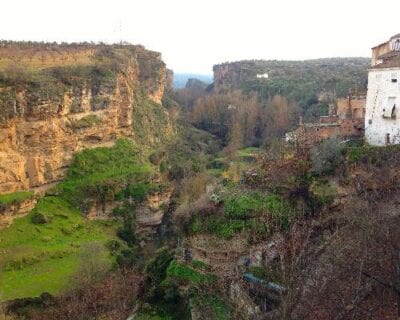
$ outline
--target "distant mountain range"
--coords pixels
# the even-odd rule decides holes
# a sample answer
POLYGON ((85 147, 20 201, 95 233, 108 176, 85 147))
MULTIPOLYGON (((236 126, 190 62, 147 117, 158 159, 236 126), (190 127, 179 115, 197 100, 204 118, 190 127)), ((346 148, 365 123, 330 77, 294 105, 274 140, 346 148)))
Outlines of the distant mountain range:
POLYGON ((209 74, 209 75, 200 74, 188 73, 174 73, 173 87, 177 89, 180 88, 184 88, 186 84, 188 79, 194 78, 206 83, 209 84, 213 82, 213 75, 209 74))

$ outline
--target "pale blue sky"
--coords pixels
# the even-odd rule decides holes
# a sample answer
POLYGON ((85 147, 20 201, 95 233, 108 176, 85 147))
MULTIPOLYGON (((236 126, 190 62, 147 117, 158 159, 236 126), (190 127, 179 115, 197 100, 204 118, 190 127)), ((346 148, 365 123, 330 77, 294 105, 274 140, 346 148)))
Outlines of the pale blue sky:
POLYGON ((113 42, 122 40, 142 44, 148 48, 161 52, 169 67, 178 72, 212 73, 212 64, 243 59, 304 59, 324 57, 351 56, 370 56, 370 48, 400 31, 397 14, 400 10, 400 0, 381 0, 377 2, 354 0, 319 1, 315 0, 244 0, 205 0, 199 1, 183 0, 38 0, 11 0, 2 2, 0 21, 0 38, 15 40, 80 41, 87 40, 113 42))

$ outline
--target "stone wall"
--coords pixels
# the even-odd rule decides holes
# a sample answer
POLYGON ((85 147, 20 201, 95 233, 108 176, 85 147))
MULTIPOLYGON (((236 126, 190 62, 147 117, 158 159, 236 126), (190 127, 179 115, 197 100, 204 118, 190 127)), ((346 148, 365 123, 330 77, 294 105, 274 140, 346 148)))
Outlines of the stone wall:
POLYGON ((365 121, 365 134, 367 142, 373 145, 398 144, 400 143, 400 78, 400 68, 386 69, 373 70, 369 71, 367 102, 365 121), (394 113, 394 117, 384 117, 384 109, 393 107, 388 105, 389 96, 390 97, 395 98, 396 107, 394 113), (396 75, 397 82, 392 82, 392 75, 396 75))

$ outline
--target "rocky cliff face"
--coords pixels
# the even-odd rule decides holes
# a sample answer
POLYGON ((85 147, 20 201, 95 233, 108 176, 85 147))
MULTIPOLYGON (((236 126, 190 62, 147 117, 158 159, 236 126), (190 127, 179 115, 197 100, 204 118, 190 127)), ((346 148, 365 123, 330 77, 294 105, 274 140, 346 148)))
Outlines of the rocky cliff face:
MULTIPOLYGON (((56 68, 41 68, 40 73, 41 77, 22 84, 16 81, 7 81, 8 69, 3 72, 3 80, 0 76, 0 194, 35 188, 42 188, 61 179, 75 152, 87 148, 112 145, 118 137, 130 137, 140 144, 140 136, 133 124, 136 111, 146 114, 145 108, 149 104, 156 105, 164 120, 163 125, 158 128, 157 137, 167 137, 173 134, 172 126, 169 120, 167 111, 160 106, 166 83, 167 71, 159 53, 149 51, 140 46, 98 48, 94 47, 89 52, 91 60, 89 66, 63 66, 56 68), (111 66, 118 61, 118 68, 110 72, 105 68, 111 66), (81 69, 87 72, 82 75, 81 69)), ((147 135, 153 134, 153 130, 146 130, 147 135)), ((61 56, 59 64, 66 62, 61 56)), ((156 142, 162 138, 157 138, 152 141, 156 142)))

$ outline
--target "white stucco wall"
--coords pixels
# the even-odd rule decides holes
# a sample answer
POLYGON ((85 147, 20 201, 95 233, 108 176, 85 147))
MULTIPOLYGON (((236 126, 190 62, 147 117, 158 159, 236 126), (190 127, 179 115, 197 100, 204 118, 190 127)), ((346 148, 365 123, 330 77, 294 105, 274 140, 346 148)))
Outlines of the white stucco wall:
POLYGON ((385 69, 369 70, 365 122, 365 137, 367 142, 373 145, 386 145, 386 136, 389 134, 391 144, 400 144, 400 68, 390 68, 385 69), (387 108, 389 97, 396 97, 396 119, 384 118, 383 115, 383 109, 387 108), (392 83, 392 75, 396 73, 397 83, 392 83))

